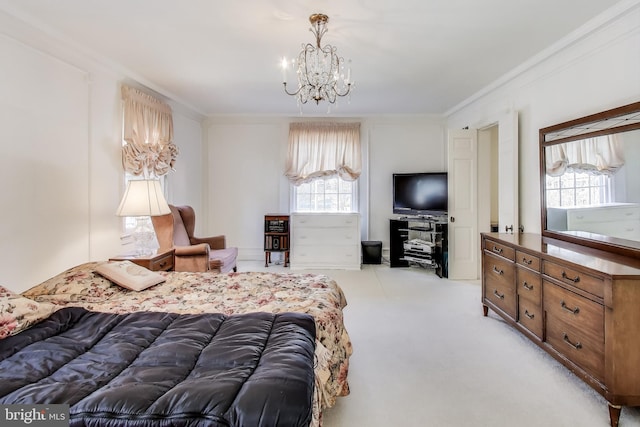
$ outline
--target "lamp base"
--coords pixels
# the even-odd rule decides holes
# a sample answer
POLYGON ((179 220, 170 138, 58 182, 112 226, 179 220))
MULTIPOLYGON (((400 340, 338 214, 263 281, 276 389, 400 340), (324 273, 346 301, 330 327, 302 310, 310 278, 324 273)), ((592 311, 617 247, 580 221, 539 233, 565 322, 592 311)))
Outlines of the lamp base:
POLYGON ((136 218, 136 226, 133 231, 132 235, 135 247, 135 256, 148 256, 153 254, 152 243, 154 239, 155 233, 151 224, 150 217, 148 216, 140 216, 136 218))

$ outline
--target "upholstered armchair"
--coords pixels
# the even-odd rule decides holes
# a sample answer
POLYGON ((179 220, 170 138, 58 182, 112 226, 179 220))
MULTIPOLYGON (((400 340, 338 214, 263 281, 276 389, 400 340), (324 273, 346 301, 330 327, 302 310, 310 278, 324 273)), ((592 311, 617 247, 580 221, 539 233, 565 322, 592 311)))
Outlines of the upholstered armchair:
POLYGON ((224 235, 205 238, 194 237, 195 223, 195 210, 189 206, 177 206, 169 205, 172 214, 151 217, 161 251, 175 249, 175 271, 205 271, 220 272, 237 271, 236 261, 238 250, 234 247, 227 248, 224 235))

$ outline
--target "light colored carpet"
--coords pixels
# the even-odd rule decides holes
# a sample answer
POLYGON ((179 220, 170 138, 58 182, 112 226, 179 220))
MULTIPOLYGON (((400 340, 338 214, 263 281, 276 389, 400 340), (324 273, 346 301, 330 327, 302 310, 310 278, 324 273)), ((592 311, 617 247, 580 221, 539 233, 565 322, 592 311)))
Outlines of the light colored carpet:
MULTIPOLYGON (((481 282, 456 282, 439 278, 432 272, 418 268, 390 268, 384 265, 364 265, 362 271, 344 271, 338 270, 316 271, 333 277, 343 289, 348 301, 345 311, 345 323, 353 343, 354 352, 350 360, 349 381, 352 394, 338 399, 337 405, 324 412, 323 427, 386 426, 472 426, 476 427, 529 426, 605 427, 609 425, 607 404, 603 398, 552 358, 505 323, 491 311, 489 317, 482 317, 481 282)), ((640 426, 640 409, 623 407, 619 427, 640 426)), ((242 266, 241 270, 261 270, 263 265, 242 266)), ((283 266, 270 266, 269 271, 276 271, 283 266)))

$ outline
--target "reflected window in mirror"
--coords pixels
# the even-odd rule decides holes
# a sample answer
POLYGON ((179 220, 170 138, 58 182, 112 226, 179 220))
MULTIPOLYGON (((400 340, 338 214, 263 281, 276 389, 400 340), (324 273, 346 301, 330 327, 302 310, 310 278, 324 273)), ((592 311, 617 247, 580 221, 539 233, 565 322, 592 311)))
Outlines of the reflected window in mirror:
MULTIPOLYGON (((546 175, 547 207, 564 207, 598 205, 615 202, 616 175, 625 165, 624 144, 617 135, 606 135, 553 145, 546 148, 546 175)), ((621 176, 621 182, 626 179, 621 176)))
POLYGON ((542 203, 543 235, 619 253, 637 255, 640 251, 640 102, 545 128, 540 130, 542 203))
POLYGON ((547 206, 552 208, 559 207, 579 206, 598 205, 611 202, 611 181, 610 176, 566 171, 562 176, 551 176, 547 175, 546 179, 547 197, 547 206))

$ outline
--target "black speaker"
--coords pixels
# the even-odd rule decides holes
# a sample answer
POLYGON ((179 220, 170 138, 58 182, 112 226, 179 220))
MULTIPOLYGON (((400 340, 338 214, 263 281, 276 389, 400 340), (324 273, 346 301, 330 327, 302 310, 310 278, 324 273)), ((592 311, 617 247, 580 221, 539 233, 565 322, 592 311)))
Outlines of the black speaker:
POLYGON ((362 241, 362 264, 381 264, 382 252, 382 241, 362 241))

